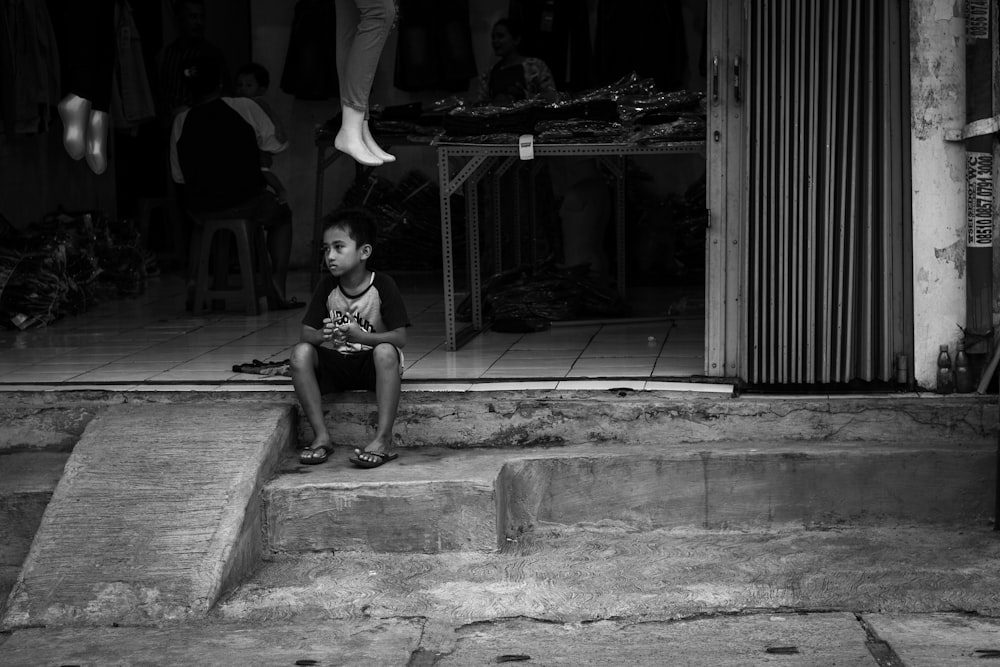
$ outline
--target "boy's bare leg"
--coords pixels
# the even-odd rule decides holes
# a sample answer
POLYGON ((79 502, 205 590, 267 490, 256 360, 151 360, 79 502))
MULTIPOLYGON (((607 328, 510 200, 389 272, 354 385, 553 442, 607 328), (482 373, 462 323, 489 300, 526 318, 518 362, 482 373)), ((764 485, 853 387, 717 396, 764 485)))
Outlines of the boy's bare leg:
POLYGON ((401 380, 399 370, 399 357, 395 346, 384 343, 374 347, 373 354, 376 372, 376 398, 378 413, 377 428, 374 439, 362 450, 356 450, 360 458, 372 462, 378 462, 377 457, 366 457, 363 453, 368 452, 387 454, 391 451, 393 443, 393 427, 397 412, 401 388, 401 380))
POLYGON ((322 403, 322 394, 319 387, 317 378, 318 356, 316 349, 308 343, 299 343, 293 349, 290 359, 293 385, 297 397, 305 415, 314 433, 314 438, 308 449, 316 451, 326 447, 328 453, 332 451, 332 441, 323 416, 322 403))

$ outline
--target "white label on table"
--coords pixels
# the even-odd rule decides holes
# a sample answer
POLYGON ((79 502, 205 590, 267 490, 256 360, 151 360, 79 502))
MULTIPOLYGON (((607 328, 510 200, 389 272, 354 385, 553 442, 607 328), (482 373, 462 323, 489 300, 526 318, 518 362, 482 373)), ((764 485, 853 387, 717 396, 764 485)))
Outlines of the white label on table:
POLYGON ((533 145, 533 135, 529 134, 524 134, 519 137, 519 155, 521 160, 531 160, 534 158, 533 145))

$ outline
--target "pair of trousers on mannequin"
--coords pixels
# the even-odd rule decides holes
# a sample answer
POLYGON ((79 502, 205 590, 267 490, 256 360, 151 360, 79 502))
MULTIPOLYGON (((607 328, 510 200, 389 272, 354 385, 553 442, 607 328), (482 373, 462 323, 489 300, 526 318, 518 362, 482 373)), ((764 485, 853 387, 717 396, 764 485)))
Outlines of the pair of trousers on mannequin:
POLYGON ((381 54, 396 17, 395 0, 336 0, 336 60, 339 82, 341 104, 368 116, 369 96, 381 54))

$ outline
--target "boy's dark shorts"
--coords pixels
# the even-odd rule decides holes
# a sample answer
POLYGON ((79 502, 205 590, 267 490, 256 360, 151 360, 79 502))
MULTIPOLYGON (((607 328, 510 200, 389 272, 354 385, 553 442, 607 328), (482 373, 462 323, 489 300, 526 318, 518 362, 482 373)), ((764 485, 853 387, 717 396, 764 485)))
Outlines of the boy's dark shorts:
MULTIPOLYGON (((317 378, 320 390, 322 394, 353 390, 374 390, 376 386, 376 375, 373 356, 373 350, 367 350, 354 354, 345 354, 326 347, 317 347, 318 363, 317 378)), ((403 360, 400 352, 397 347, 397 353, 400 357, 401 373, 403 360)))

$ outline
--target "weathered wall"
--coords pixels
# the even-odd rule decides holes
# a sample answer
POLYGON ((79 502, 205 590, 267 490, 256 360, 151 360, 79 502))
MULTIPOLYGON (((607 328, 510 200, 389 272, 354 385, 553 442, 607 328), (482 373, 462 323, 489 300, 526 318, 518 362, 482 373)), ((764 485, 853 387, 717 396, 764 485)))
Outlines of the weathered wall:
POLYGON ((913 366, 917 382, 926 388, 935 386, 936 358, 939 344, 949 344, 953 354, 965 322, 965 157, 963 144, 945 141, 946 130, 961 128, 965 121, 964 20, 960 13, 962 4, 947 0, 910 0, 910 48, 913 264, 915 357, 913 366))

